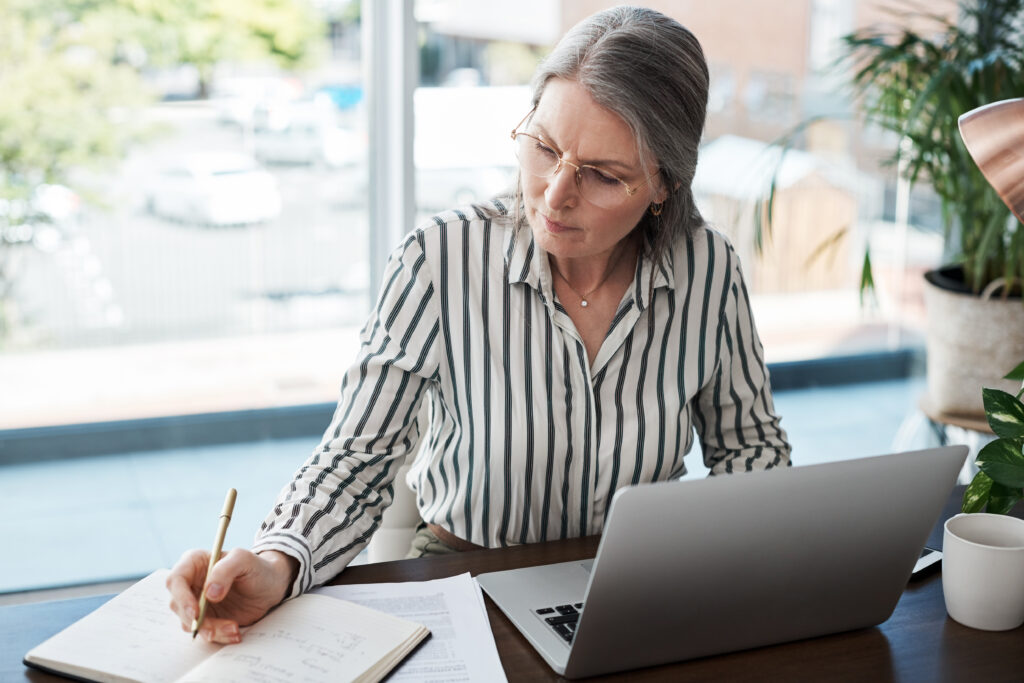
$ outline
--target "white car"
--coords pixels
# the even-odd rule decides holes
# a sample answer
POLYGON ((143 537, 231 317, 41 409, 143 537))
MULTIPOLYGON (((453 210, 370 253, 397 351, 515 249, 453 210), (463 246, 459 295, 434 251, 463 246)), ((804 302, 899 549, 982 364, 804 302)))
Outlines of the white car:
POLYGON ((147 206, 154 215, 185 222, 213 225, 239 225, 269 221, 280 215, 281 199, 275 178, 258 164, 253 158, 242 153, 195 153, 164 169, 148 193, 147 206))
POLYGON ((366 138, 353 131, 335 126, 319 126, 314 123, 300 123, 274 129, 262 128, 253 132, 253 154, 260 161, 270 164, 315 164, 321 162, 335 168, 366 163, 366 138))

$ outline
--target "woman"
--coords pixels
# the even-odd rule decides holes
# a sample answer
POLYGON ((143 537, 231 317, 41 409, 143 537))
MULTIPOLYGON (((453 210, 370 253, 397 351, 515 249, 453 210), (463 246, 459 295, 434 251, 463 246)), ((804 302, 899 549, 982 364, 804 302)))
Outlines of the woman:
MULTIPOLYGON (((333 578, 365 546, 391 501, 395 472, 420 436, 418 408, 426 400, 431 411, 426 443, 408 475, 426 526, 418 532, 413 554, 534 542, 600 533, 613 494, 620 486, 680 477, 695 426, 712 474, 789 465, 789 447, 773 408, 767 376, 736 254, 724 238, 706 227, 690 193, 707 103, 708 71, 697 39, 677 22, 649 9, 617 8, 594 15, 571 30, 539 68, 532 109, 513 132, 521 169, 516 196, 444 214, 410 234, 389 260, 378 305, 364 329, 359 357, 345 377, 336 413, 320 447, 281 494, 250 550, 233 549, 214 567, 207 593, 214 614, 203 623, 203 637, 220 642, 238 641, 238 625, 252 623, 280 601, 333 578)), ((187 628, 194 615, 209 555, 196 550, 184 555, 168 580, 173 607, 187 628)))

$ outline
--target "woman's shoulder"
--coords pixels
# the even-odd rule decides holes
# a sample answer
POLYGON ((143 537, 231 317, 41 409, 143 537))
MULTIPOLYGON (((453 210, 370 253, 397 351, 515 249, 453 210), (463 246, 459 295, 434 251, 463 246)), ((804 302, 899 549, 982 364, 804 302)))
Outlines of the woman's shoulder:
POLYGON ((487 237, 492 244, 504 244, 512 231, 513 218, 508 207, 512 204, 509 199, 499 197, 486 201, 459 206, 436 214, 420 222, 415 229, 406 235, 399 249, 421 249, 431 255, 446 251, 450 258, 467 243, 471 245, 482 244, 487 237))
POLYGON ((468 225, 478 224, 480 229, 504 229, 511 226, 512 220, 509 208, 512 200, 502 197, 497 197, 486 201, 468 204, 446 210, 436 214, 420 222, 412 233, 430 234, 440 231, 448 231, 454 228, 461 229, 468 225))
POLYGON ((445 263, 447 267, 461 267, 465 255, 474 260, 479 258, 483 251, 506 248, 513 233, 513 219, 507 207, 512 203, 502 197, 482 202, 469 204, 438 213, 422 221, 402 238, 392 251, 389 259, 411 264, 423 261, 430 271, 445 263))
POLYGON ((676 240, 673 246, 673 259, 675 268, 679 268, 691 257, 701 261, 710 259, 717 262, 721 259, 728 261, 736 260, 736 252, 728 236, 709 225, 705 223, 676 240))

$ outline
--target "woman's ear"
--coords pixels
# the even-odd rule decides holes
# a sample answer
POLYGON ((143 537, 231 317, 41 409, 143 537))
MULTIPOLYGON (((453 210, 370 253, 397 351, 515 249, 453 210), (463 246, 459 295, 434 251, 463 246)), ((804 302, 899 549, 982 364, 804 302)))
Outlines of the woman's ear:
MULTIPOLYGON (((653 187, 653 199, 651 203, 660 204, 666 201, 670 193, 665 188, 663 180, 659 175, 658 181, 653 187)), ((674 184, 673 193, 680 188, 681 184, 678 182, 674 184)))

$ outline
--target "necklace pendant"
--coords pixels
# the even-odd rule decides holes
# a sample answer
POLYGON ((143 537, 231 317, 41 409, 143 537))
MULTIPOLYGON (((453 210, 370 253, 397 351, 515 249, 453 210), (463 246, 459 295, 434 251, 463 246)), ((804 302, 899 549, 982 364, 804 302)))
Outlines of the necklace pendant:
POLYGON ((588 304, 587 300, 583 299, 581 301, 581 307, 587 307, 588 305, 588 304))

